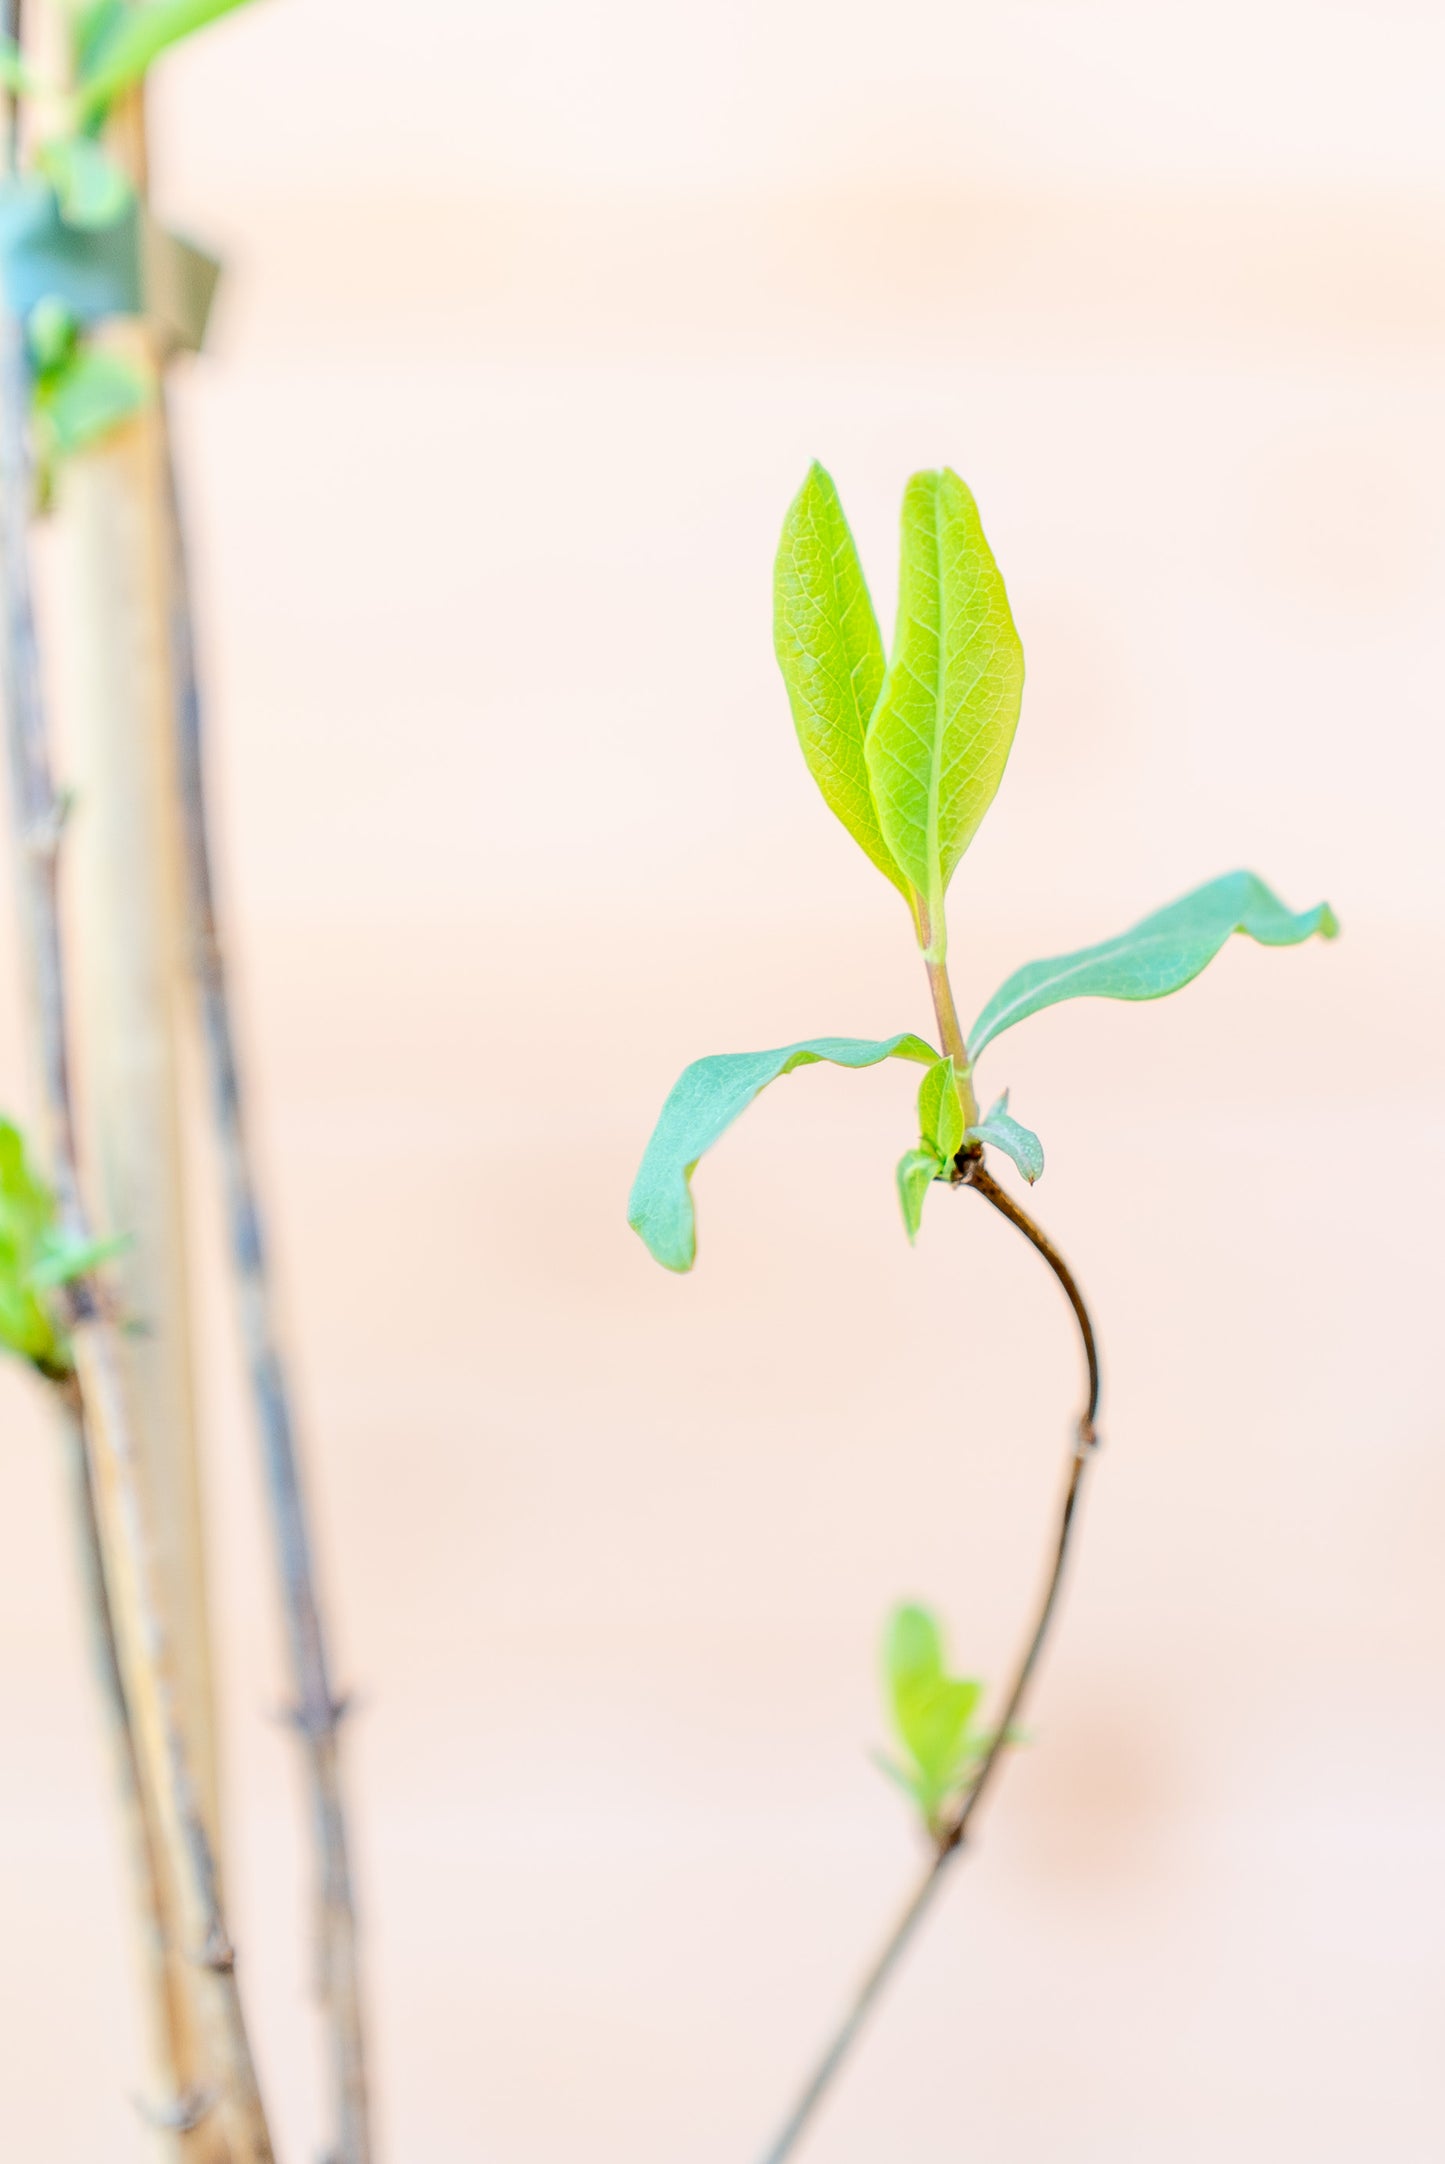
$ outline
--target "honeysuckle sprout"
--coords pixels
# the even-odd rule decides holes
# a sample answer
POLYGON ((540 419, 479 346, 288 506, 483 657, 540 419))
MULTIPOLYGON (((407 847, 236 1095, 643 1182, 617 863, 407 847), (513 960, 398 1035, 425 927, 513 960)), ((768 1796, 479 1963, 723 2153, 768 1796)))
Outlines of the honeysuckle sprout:
POLYGON ((663 1107, 632 1189, 628 1218, 657 1260, 676 1272, 692 1268, 697 1246, 691 1179, 699 1160, 769 1082, 819 1060, 858 1070, 893 1058, 921 1064, 917 1139, 899 1161, 896 1176, 906 1230, 915 1238, 929 1187, 961 1177, 962 1162, 996 1146, 1032 1185, 1045 1169, 1042 1143, 1010 1112, 1007 1088, 982 1112, 976 1089, 977 1062, 999 1036, 1052 1004, 1083 997, 1145 1002, 1188 985, 1236 932, 1271 947, 1336 935, 1336 919, 1326 903, 1294 913, 1251 871, 1227 872, 1097 944, 1023 965, 986 1001, 966 1035, 960 1027, 947 965, 946 890, 1001 784, 1018 721, 1024 676, 1022 649, 1002 579, 967 485, 950 469, 913 475, 904 493, 898 620, 887 662, 863 571, 834 483, 815 462, 787 513, 775 573, 775 644, 801 751, 826 803, 905 903, 926 971, 938 1037, 936 1046, 909 1030, 887 1038, 817 1037, 767 1051, 704 1057, 685 1069, 663 1107))
POLYGON ((927 1609, 900 1607, 887 1628, 885 1663, 893 1723, 903 1756, 883 1763, 911 1798, 933 1847, 929 1866, 766 2156, 765 2164, 789 2158, 969 1831, 1009 1744, 1054 1618, 1086 1469, 1097 1447, 1100 1370, 1094 1325, 1075 1277, 1055 1245, 986 1166, 990 1148, 1008 1158, 1031 1187, 1045 1170, 1041 1140, 1014 1116, 1003 1077, 993 1073, 985 1111, 978 1064, 1006 1032, 1052 1005, 1078 998, 1151 1001, 1188 985, 1236 933, 1265 946, 1288 946, 1338 931, 1327 903, 1292 912, 1254 872, 1233 870, 1202 885, 1109 938, 1016 968, 963 1031, 948 970, 947 889, 1002 783, 1020 714, 1025 665, 1007 593, 969 489, 951 469, 916 473, 904 489, 898 612, 891 653, 886 654, 858 554, 832 478, 815 462, 787 513, 775 569, 775 644, 799 745, 826 804, 902 900, 924 965, 937 1041, 908 1028, 883 1037, 815 1036, 769 1050, 711 1055, 686 1067, 665 1102, 631 1190, 628 1219, 659 1263, 678 1273, 692 1269, 697 1251, 692 1179, 700 1159, 771 1082, 820 1062, 858 1071, 899 1059, 919 1067, 915 1134, 894 1175, 906 1231, 915 1240, 927 1196, 938 1183, 979 1194, 1029 1241, 1066 1295, 1078 1329, 1087 1377, 1045 1584, 995 1720, 981 1728, 982 1683, 947 1672, 939 1627, 927 1609))

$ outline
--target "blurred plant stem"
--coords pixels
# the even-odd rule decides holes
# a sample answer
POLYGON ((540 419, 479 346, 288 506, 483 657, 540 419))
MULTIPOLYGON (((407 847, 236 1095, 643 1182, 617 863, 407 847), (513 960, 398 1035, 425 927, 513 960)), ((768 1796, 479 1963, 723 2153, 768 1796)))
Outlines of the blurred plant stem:
MULTIPOLYGON (((121 1662, 79 1390, 72 1373, 48 1376, 58 1419, 78 1580, 109 1750, 131 1884, 147 2062, 148 2112, 156 2155, 203 2164, 227 2154, 214 2133, 205 2152, 186 2137, 201 2100, 193 1976, 174 1937, 157 1814, 145 1787, 121 1662)), ((12 769, 10 797, 12 842, 19 878, 33 1057, 44 1067, 38 1092, 43 1105, 69 1104, 69 1085, 57 970, 42 964, 54 886, 61 806, 54 806, 50 825, 37 832, 24 813, 30 774, 17 720, 27 703, 38 708, 40 671, 30 590, 27 527, 32 486, 26 443, 30 383, 21 327, 6 313, 0 326, 4 344, 0 385, 6 620, 4 649, 5 695, 12 769)), ((10 176, 19 168, 19 112, 14 96, 6 96, 5 169, 10 176)), ((20 0, 5 0, 3 29, 18 46, 22 29, 20 0)), ((72 1151, 67 1112, 64 1152, 72 1151)))
POLYGON ((990 1177, 980 1156, 960 1159, 957 1185, 972 1187, 1025 1236, 1049 1267, 1068 1299, 1078 1327, 1087 1370, 1086 1401, 1076 1425, 1074 1443, 1056 1526, 1051 1564, 1029 1634, 993 1732, 993 1742, 962 1799, 939 1827, 933 1854, 917 1886, 765 2157, 764 2164, 784 2164, 792 2155, 849 2054, 868 2017, 944 1883, 952 1859, 964 1851, 973 1817, 1010 1745, 1055 1614, 1069 1552, 1085 1472, 1096 1451, 1100 1380, 1096 1338, 1089 1312, 1068 1264, 1036 1222, 990 1177))
POLYGON ((276 1552, 294 1694, 290 1717, 303 1746, 310 1790, 316 1888, 315 1955, 316 1990, 327 2023, 335 2124, 328 2164, 369 2164, 372 2156, 358 1941, 338 1741, 345 1705, 333 1686, 299 1446, 281 1349, 281 1334, 247 1123, 210 852, 203 716, 191 583, 172 439, 163 413, 177 773, 182 817, 190 941, 209 1071, 213 1121, 222 1174, 233 1275, 276 1552))
MULTIPOLYGON (((172 1619, 160 1570, 150 1491, 129 1403, 121 1334, 93 1277, 80 1277, 66 1291, 67 1323, 88 1452, 89 1486, 114 1634, 135 1767, 154 1819, 174 1907, 173 1952, 188 1964, 205 2027, 215 2088, 216 2117, 200 2113, 213 2099, 177 2097, 159 2114, 182 2143, 205 2126, 219 2126, 234 2164, 273 2164, 273 2152, 256 2078, 180 1687, 172 1619)), ((39 1041, 40 1125, 61 1228, 78 1245, 92 1238, 79 1180, 68 1050, 68 997, 57 879, 63 809, 55 790, 35 628, 28 545, 29 471, 26 438, 28 380, 21 325, 7 310, 0 320, 0 493, 6 610, 6 711, 23 928, 39 1041)))
MULTIPOLYGON (((128 1310, 142 1327, 124 1346, 154 1516, 158 1564, 177 1641, 180 1691, 203 1805, 220 1852, 213 1684, 192 1363, 179 1048, 185 1001, 183 895, 174 785, 164 458, 160 416, 154 401, 57 462, 53 513, 52 638, 63 702, 68 780, 80 808, 65 847, 83 1151, 94 1172, 93 1205, 109 1231, 124 1231, 130 1243, 117 1272, 128 1310)), ((148 161, 140 92, 123 97, 106 123, 106 149, 143 199, 148 161)), ((139 316, 114 319, 87 333, 153 379, 165 356, 153 325, 139 316)))
POLYGON ((185 2017, 175 1997, 176 1971, 168 1956, 164 1874, 154 1813, 148 1806, 108 1591, 91 1460, 79 1387, 73 1376, 53 1382, 92 1668, 100 1699, 135 1902, 143 2007, 154 2093, 146 2099, 147 2116, 158 2144, 173 2151, 192 2120, 204 2116, 205 2092, 185 2088, 185 2017))

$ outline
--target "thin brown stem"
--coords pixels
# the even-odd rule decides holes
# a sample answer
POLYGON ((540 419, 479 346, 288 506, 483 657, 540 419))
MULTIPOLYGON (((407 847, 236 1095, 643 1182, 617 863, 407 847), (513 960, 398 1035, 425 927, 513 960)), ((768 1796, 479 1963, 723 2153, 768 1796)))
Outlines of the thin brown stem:
POLYGON ((276 1296, 268 1262, 218 920, 208 828, 203 719, 188 563, 170 430, 163 418, 176 744, 192 952, 210 1076, 213 1120, 221 1161, 232 1263, 279 1570, 295 1701, 293 1721, 304 1751, 310 1784, 316 1876, 316 1985, 328 2029, 334 2100, 334 2164, 370 2164, 371 2146, 358 1938, 339 1757, 339 1732, 345 1704, 333 1689, 298 1440, 282 1356, 276 1296))
POLYGON ((1096 1448, 1100 1379, 1096 1339, 1090 1316, 1072 1272, 1046 1234, 989 1175, 980 1156, 959 1159, 959 1184, 974 1188, 1031 1242, 1063 1288, 1078 1325, 1087 1371, 1086 1400, 1077 1424, 1049 1569, 1033 1621, 994 1731, 994 1740, 965 1796, 939 1830, 934 1854, 777 2137, 765 2154, 764 2164, 786 2164, 852 2048, 870 2012, 942 1886, 952 1858, 964 1851, 974 1814, 1010 1744, 1053 1621, 1073 1535, 1084 1474, 1096 1448))
MULTIPOLYGON (((94 1470, 96 1509, 140 1771, 156 1813, 188 1954, 196 1965, 220 2084, 219 2110, 235 2164, 272 2164, 274 2155, 259 2091, 187 1735, 179 1711, 176 1652, 165 1614, 138 1442, 127 1401, 119 1334, 95 1281, 82 1277, 67 1289, 71 1345, 94 1470)), ((30 479, 26 437, 28 386, 22 327, 8 310, 0 316, 0 534, 6 605, 6 721, 20 854, 21 910, 38 1026, 45 1150, 63 1229, 77 1242, 91 1237, 78 1174, 68 1060, 66 974, 58 900, 58 862, 62 809, 55 790, 35 628, 28 545, 30 479)))

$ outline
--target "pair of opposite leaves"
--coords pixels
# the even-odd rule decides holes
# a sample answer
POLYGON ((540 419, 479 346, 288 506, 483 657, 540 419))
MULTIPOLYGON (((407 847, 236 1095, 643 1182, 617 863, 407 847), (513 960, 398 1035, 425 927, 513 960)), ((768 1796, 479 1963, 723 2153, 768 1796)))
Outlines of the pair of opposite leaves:
MULTIPOLYGON (((915 474, 904 493, 898 618, 893 653, 887 665, 862 568, 833 482, 816 463, 788 512, 775 570, 775 643, 802 752, 826 802, 907 903, 927 961, 941 965, 946 947, 944 900, 948 884, 998 790, 1022 703, 1023 658, 1003 584, 969 490, 950 470, 915 474)), ((1031 1182, 1044 1168, 1039 1139, 1009 1116, 1006 1092, 985 1117, 968 1122, 973 1064, 993 1037, 1046 1006, 1081 995, 1145 1001, 1172 992, 1196 977, 1235 931, 1271 946, 1336 935, 1337 923, 1327 904, 1292 914, 1257 876, 1241 870, 1211 881, 1108 941, 1021 967, 990 998, 967 1035, 968 1073, 910 1032, 883 1040, 822 1038, 765 1051, 696 1060, 683 1072, 663 1107, 629 1198, 629 1221, 664 1266, 685 1272, 695 1258, 695 1219, 689 1183, 697 1161, 765 1086, 782 1075, 819 1060, 858 1069, 895 1056, 927 1066, 919 1094, 919 1141, 897 1168, 900 1199, 911 1238, 931 1181, 948 1175, 958 1151, 991 1142, 1007 1152, 1031 1182)))

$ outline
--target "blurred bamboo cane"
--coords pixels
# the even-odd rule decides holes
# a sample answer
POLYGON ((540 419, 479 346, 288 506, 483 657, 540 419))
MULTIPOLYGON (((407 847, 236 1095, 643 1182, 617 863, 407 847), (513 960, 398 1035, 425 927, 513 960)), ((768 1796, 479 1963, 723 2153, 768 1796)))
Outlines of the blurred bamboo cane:
MULTIPOLYGON (((154 1814, 176 1928, 169 1950, 187 1963, 215 2077, 214 2094, 172 2113, 175 2140, 185 2143, 211 2128, 213 2148, 240 2164, 275 2164, 257 2083, 184 1712, 167 1593, 158 1565, 150 1488, 128 1399, 122 1338, 92 1278, 82 1276, 67 1291, 69 1336, 88 1451, 88 1483, 103 1561, 102 1580, 114 1618, 127 1731, 146 1801, 154 1814)), ((69 1061, 67 982, 60 927, 58 869, 63 809, 55 791, 31 597, 27 527, 28 473, 25 440, 27 380, 21 324, 6 312, 0 319, 0 502, 7 616, 7 731, 19 852, 22 920, 39 1034, 42 1130, 62 1228, 78 1246, 88 1243, 91 1229, 80 1191, 69 1061)))
MULTIPOLYGON (((161 1591, 175 1652, 180 1715, 191 1747, 198 1801, 214 1845, 219 1843, 216 1749, 200 1483, 192 1384, 177 1045, 183 954, 169 725, 170 694, 160 420, 153 404, 61 463, 54 510, 60 574, 56 590, 56 646, 65 674, 68 749, 79 808, 71 837, 82 1092, 106 1225, 132 1239, 119 1273, 128 1311, 141 1326, 122 1348, 127 1387, 133 1394, 161 1591)), ((215 2080, 199 2031, 194 1976, 171 1928, 172 1991, 182 2026, 182 2089, 205 2092, 215 2080)), ((140 92, 118 108, 108 128, 108 147, 141 193, 147 176, 140 92)), ((159 362, 154 335, 142 320, 126 318, 94 334, 147 368, 159 362)), ((226 2164, 213 2119, 174 2137, 184 2164, 226 2164)))
MULTIPOLYGON (((121 1665, 79 1390, 72 1373, 50 1377, 58 1420, 78 1579, 130 1874, 148 2066, 146 2110, 158 2159, 224 2159, 226 2151, 214 2131, 205 2143, 188 2139, 202 2114, 192 1979, 175 1945, 156 1813, 146 1791, 121 1665)), ((6 613, 4 677, 12 761, 11 822, 26 940, 33 1053, 38 1060, 54 1034, 45 1004, 51 992, 34 965, 39 946, 33 921, 33 852, 54 850, 59 836, 30 833, 22 809, 26 792, 15 718, 25 700, 39 698, 39 664, 30 591, 26 535, 31 487, 25 443, 28 382, 19 326, 7 323, 0 398, 3 459, 6 613)), ((15 175, 19 160, 19 115, 15 97, 7 94, 4 140, 6 174, 15 175)), ((22 29, 20 0, 4 0, 4 33, 18 48, 22 29)))

